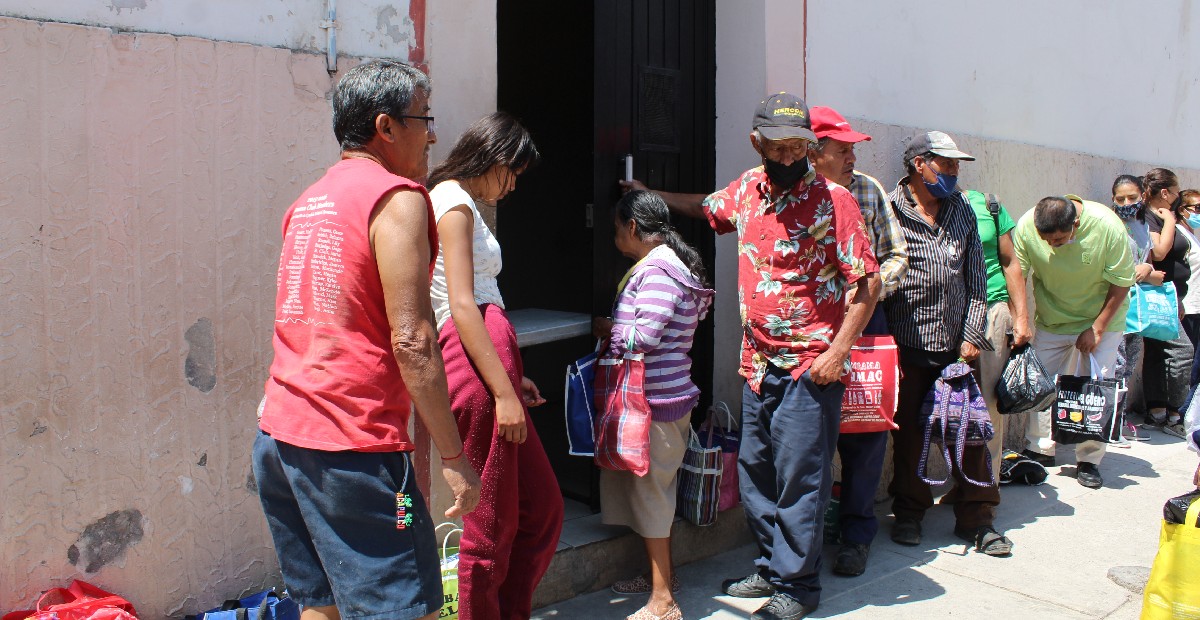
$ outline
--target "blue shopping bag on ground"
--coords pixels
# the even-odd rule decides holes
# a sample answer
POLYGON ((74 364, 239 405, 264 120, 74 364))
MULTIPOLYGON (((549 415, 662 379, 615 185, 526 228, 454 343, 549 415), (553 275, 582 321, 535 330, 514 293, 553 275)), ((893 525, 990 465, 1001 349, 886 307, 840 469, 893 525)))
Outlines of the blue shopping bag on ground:
POLYGON ((267 590, 236 600, 228 600, 222 606, 195 616, 196 620, 300 620, 300 609, 298 604, 285 593, 282 598, 272 590, 267 590))
POLYGON ((570 455, 594 457, 595 447, 594 429, 595 409, 594 395, 595 391, 595 370, 598 354, 603 342, 597 344, 596 351, 568 365, 565 384, 565 418, 570 455))
POLYGON ((1166 282, 1161 285, 1138 283, 1131 287, 1125 332, 1131 334, 1139 334, 1147 338, 1168 341, 1178 338, 1180 330, 1178 311, 1177 293, 1173 283, 1166 282))

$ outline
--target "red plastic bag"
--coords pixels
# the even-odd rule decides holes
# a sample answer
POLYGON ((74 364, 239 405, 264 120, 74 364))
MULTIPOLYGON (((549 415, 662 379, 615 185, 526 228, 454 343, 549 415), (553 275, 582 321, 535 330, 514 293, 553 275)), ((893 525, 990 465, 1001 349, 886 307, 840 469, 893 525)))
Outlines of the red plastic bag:
POLYGON ((127 600, 84 581, 75 580, 66 588, 53 588, 44 592, 38 601, 36 610, 15 611, 5 615, 0 620, 25 620, 31 618, 38 620, 113 620, 137 620, 136 611, 133 605, 127 600))
POLYGON ((609 470, 630 471, 639 476, 648 473, 650 461, 649 448, 650 408, 644 392, 645 368, 642 354, 626 353, 620 358, 602 356, 596 362, 596 380, 595 461, 598 466, 609 470))
POLYGON ((888 335, 864 335, 858 339, 850 354, 851 373, 843 378, 847 386, 843 397, 840 428, 840 433, 859 433, 897 430, 894 418, 897 406, 900 373, 898 363, 898 349, 893 337, 888 335))

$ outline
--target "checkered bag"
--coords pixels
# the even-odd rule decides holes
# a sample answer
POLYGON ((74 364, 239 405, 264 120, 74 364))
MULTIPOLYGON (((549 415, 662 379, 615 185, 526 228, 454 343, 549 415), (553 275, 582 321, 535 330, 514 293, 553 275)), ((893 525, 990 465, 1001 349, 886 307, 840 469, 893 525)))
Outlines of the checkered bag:
POLYGON ((690 429, 688 445, 678 474, 676 514, 699 526, 712 525, 716 520, 721 492, 722 474, 722 447, 711 445, 711 434, 709 437, 710 443, 706 446, 694 429, 690 429))
POLYGON ((650 463, 649 444, 649 432, 651 421, 651 410, 644 391, 645 373, 643 354, 627 352, 619 357, 601 356, 596 363, 595 463, 602 468, 619 471, 630 471, 642 477, 648 472, 650 463))

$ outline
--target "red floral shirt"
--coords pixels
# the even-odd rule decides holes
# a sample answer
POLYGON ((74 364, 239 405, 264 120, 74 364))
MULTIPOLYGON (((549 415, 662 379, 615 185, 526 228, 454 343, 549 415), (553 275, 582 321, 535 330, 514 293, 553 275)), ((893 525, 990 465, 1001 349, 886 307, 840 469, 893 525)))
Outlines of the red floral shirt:
POLYGON ((710 225, 719 234, 738 232, 739 306, 743 332, 740 372, 757 393, 769 363, 799 378, 819 355, 827 350, 840 327, 845 315, 847 285, 867 274, 879 271, 857 202, 847 190, 811 172, 790 190, 773 198, 762 166, 750 170, 703 202, 710 225))

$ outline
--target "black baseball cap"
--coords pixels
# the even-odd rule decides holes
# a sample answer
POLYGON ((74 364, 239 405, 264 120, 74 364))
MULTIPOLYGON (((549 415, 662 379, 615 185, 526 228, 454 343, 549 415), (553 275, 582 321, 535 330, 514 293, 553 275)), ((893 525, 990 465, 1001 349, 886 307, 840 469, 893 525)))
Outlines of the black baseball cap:
POLYGON ((771 140, 795 138, 802 138, 816 143, 817 138, 811 128, 811 122, 808 107, 802 99, 786 92, 781 92, 763 101, 754 115, 753 129, 757 131, 766 139, 771 140))

